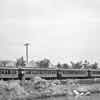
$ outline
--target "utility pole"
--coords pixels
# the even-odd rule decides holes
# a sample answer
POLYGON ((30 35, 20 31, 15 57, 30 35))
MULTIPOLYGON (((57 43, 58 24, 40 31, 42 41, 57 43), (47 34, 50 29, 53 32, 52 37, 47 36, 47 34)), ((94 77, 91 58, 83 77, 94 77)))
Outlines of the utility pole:
POLYGON ((28 49, 29 43, 25 43, 24 46, 26 46, 26 62, 28 65, 28 49))

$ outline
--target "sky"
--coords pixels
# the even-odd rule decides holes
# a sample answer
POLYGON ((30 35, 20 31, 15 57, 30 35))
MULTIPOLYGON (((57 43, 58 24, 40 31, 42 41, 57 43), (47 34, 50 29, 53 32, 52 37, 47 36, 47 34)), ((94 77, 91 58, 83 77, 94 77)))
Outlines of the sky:
POLYGON ((99 46, 100 40, 100 0, 0 0, 0 59, 15 59, 21 57, 19 56, 24 56, 25 58, 25 48, 24 44, 28 42, 29 44, 30 42, 29 51, 29 59, 32 60, 30 59, 36 60, 44 58, 48 58, 54 62, 57 61, 63 61, 78 60, 87 59, 91 61, 98 60, 99 63, 100 61, 100 44, 99 46))

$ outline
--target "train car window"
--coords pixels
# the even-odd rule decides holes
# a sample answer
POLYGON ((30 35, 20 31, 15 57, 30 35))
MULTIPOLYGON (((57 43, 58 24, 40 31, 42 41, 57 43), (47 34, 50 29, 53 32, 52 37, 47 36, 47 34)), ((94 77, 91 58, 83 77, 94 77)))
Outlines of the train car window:
POLYGON ((13 72, 10 68, 10 74, 13 74, 13 72))
POLYGON ((47 70, 46 73, 46 74, 50 74, 52 72, 47 70))
POLYGON ((32 71, 31 74, 35 74, 35 71, 32 71))
POLYGON ((43 74, 43 70, 38 70, 38 74, 43 74))
POLYGON ((54 74, 54 71, 50 71, 49 75, 50 74, 54 74))
POLYGON ((68 70, 70 71, 67 70, 62 72, 64 73, 62 74, 84 74, 86 72, 81 70, 74 71, 76 70, 68 70))
POLYGON ((44 74, 48 74, 49 71, 46 70, 45 69, 44 74))
POLYGON ((43 71, 39 71, 39 74, 43 74, 44 72, 43 71))
POLYGON ((4 69, 2 69, 1 72, 1 74, 4 74, 4 69))
POLYGON ((47 71, 46 69, 45 74, 50 74, 51 71, 47 71))
POLYGON ((16 74, 16 70, 11 70, 11 74, 16 74))
POLYGON ((44 74, 48 74, 48 70, 47 72, 45 69, 44 74))
POLYGON ((25 71, 26 74, 28 74, 28 71, 25 71))
POLYGON ((32 70, 29 70, 29 73, 32 74, 32 70))
POLYGON ((1 68, 0 70, 0 74, 2 74, 1 68))
POLYGON ((63 74, 66 74, 65 71, 62 71, 63 74))
POLYGON ((97 74, 100 74, 100 71, 97 71, 97 74))
POLYGON ((40 74, 40 71, 38 70, 37 69, 36 74, 40 74))
POLYGON ((44 71, 44 74, 47 74, 48 72, 49 71, 44 71))
POLYGON ((56 74, 56 71, 54 71, 54 74, 56 74))
POLYGON ((10 68, 10 74, 13 74, 13 72, 10 68))
POLYGON ((33 74, 38 74, 38 71, 34 70, 30 73, 33 74))
POLYGON ((0 69, 0 74, 2 74, 3 70, 4 69, 0 69))
POLYGON ((3 69, 2 72, 2 74, 5 74, 5 69, 3 69))
POLYGON ((54 71, 51 71, 51 74, 54 74, 54 71))
POLYGON ((11 74, 10 69, 8 69, 8 74, 11 74))
POLYGON ((52 71, 48 71, 48 74, 52 74, 52 71))
POLYGON ((71 71, 63 71, 63 74, 72 74, 71 71))
POLYGON ((50 71, 46 70, 45 73, 46 74, 50 74, 50 71))
POLYGON ((46 71, 44 70, 42 70, 38 73, 42 74, 46 74, 46 71))
POLYGON ((35 71, 38 73, 36 74, 39 74, 43 71, 40 70, 35 71))
POLYGON ((42 74, 42 71, 38 71, 38 74, 42 74))
POLYGON ((31 72, 32 71, 28 70, 27 69, 26 74, 31 74, 31 72))
POLYGON ((47 69, 46 74, 50 74, 50 70, 49 72, 47 69))
POLYGON ((53 74, 55 74, 55 71, 50 72, 53 74))
POLYGON ((48 74, 48 72, 51 72, 46 70, 45 73, 46 74, 48 74))
POLYGON ((6 69, 4 72, 4 74, 8 74, 8 70, 6 69))
POLYGON ((9 71, 7 68, 7 75, 9 71))
POLYGON ((24 68, 24 71, 27 75, 27 72, 24 68))
POLYGON ((11 69, 9 69, 8 72, 8 74, 12 74, 11 71, 11 69))
POLYGON ((16 70, 14 70, 14 74, 16 74, 16 70))
POLYGON ((71 73, 76 74, 84 74, 84 71, 79 71, 81 70, 77 71, 74 71, 71 73))
POLYGON ((93 71, 93 74, 100 74, 100 71, 93 71))
POLYGON ((30 73, 34 74, 38 74, 38 71, 36 70, 34 70, 30 73))
POLYGON ((0 71, 1 75, 2 73, 2 68, 0 71))
POLYGON ((48 74, 48 71, 44 70, 40 70, 39 73, 42 74, 48 74))
POLYGON ((3 71, 3 74, 5 74, 5 68, 3 71))

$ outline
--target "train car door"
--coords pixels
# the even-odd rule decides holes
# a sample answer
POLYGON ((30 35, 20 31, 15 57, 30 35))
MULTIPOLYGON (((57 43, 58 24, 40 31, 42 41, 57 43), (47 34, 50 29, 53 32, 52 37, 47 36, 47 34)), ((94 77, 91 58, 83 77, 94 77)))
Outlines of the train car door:
POLYGON ((23 71, 20 67, 18 70, 18 76, 19 80, 22 80, 24 75, 23 71))
POLYGON ((62 78, 62 74, 60 70, 57 70, 57 79, 61 79, 62 78))
POLYGON ((88 78, 91 78, 91 72, 88 68, 88 78))

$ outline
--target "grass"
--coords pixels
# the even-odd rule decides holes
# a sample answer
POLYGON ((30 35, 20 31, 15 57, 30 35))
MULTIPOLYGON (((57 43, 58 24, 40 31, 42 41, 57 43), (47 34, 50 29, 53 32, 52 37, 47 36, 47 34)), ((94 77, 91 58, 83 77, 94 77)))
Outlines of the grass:
POLYGON ((100 84, 100 79, 99 78, 97 79, 82 79, 78 80, 78 83, 81 84, 100 84))
MULTIPOLYGON (((19 96, 21 97, 17 96, 13 97, 10 99, 9 95, 10 91, 9 93, 6 89, 5 91, 7 92, 3 92, 4 90, 1 92, 7 95, 6 96, 2 94, 0 96, 0 100, 34 100, 38 99, 41 100, 42 98, 42 100, 46 98, 56 97, 60 97, 68 95, 66 94, 60 94, 62 95, 58 94, 52 95, 48 95, 42 94, 44 95, 40 94, 39 96, 39 94, 35 95, 36 92, 37 93, 34 88, 33 82, 28 81, 28 83, 27 81, 24 85, 24 83, 20 86, 22 87, 26 90, 25 91, 27 90, 27 92, 31 90, 35 93, 32 94, 27 95, 29 96, 21 96, 23 97, 19 96)), ((89 88, 91 92, 91 93, 96 94, 96 93, 100 93, 100 79, 80 79, 76 80, 78 79, 74 80, 71 79, 71 80, 60 81, 62 82, 60 83, 68 87, 68 84, 65 84, 69 82, 69 83, 73 82, 71 83, 75 82, 80 84, 80 88, 82 86, 85 88, 89 88)), ((52 80, 51 83, 53 82, 52 80)), ((19 83, 18 85, 20 85, 19 83)), ((20 92, 20 89, 19 90, 20 92)))

